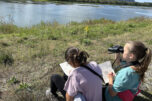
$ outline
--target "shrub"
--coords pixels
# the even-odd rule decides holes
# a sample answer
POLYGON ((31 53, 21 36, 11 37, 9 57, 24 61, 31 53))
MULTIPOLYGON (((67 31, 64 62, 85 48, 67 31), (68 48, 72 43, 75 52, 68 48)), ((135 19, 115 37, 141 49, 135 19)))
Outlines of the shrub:
POLYGON ((6 67, 7 63, 8 65, 12 65, 14 62, 14 60, 12 54, 8 51, 6 51, 0 50, 0 64, 4 64, 6 67))
POLYGON ((15 32, 17 30, 17 26, 10 24, 1 24, 0 27, 0 33, 9 34, 15 32))
POLYGON ((24 43, 25 40, 29 40, 28 39, 27 37, 24 37, 16 41, 19 43, 24 43))
POLYGON ((91 40, 89 39, 82 39, 81 42, 81 44, 90 45, 92 44, 91 40))
POLYGON ((30 85, 26 83, 22 83, 19 85, 19 89, 29 89, 30 87, 30 85))
POLYGON ((146 42, 150 45, 152 45, 152 40, 147 40, 146 42))
POLYGON ((1 42, 0 44, 5 47, 9 46, 11 45, 5 42, 1 42))
POLYGON ((48 39, 51 40, 49 39, 53 40, 57 40, 62 36, 60 34, 56 33, 57 34, 52 34, 48 35, 48 39))
POLYGON ((11 84, 15 84, 20 83, 20 81, 16 79, 17 78, 13 76, 13 77, 8 80, 8 83, 11 84))
POLYGON ((75 30, 70 30, 70 34, 72 35, 76 35, 78 33, 78 29, 73 29, 75 30))

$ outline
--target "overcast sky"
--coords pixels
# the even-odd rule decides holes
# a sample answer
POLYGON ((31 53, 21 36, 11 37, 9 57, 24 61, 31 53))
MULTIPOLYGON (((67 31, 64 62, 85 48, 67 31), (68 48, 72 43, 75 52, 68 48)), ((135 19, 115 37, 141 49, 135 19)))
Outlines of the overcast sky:
POLYGON ((136 0, 134 1, 141 2, 152 2, 152 0, 136 0))

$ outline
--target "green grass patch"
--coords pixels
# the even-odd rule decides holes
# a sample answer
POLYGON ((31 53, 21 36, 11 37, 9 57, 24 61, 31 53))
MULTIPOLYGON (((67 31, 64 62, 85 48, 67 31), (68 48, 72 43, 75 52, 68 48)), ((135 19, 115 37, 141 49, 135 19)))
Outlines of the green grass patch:
POLYGON ((11 52, 6 50, 0 50, 0 64, 7 65, 12 65, 14 62, 14 60, 11 52))
POLYGON ((146 42, 150 45, 152 45, 152 40, 146 40, 146 42))
POLYGON ((7 82, 10 84, 15 84, 20 83, 19 79, 18 81, 17 78, 13 76, 13 77, 8 80, 7 82))
POLYGON ((16 26, 12 24, 0 24, 0 34, 8 34, 15 33, 17 30, 17 26, 16 26))
POLYGON ((0 70, 3 69, 3 70, 8 69, 6 73, 12 71, 9 75, 9 84, 14 84, 10 85, 9 92, 12 86, 14 91, 18 90, 12 97, 11 101, 45 101, 45 94, 43 93, 49 86, 50 75, 53 73, 58 73, 63 75, 62 70, 59 66, 59 64, 65 61, 64 57, 64 53, 67 48, 73 46, 77 47, 88 52, 90 55, 89 61, 95 60, 99 63, 109 60, 113 62, 114 58, 114 54, 108 54, 107 49, 115 45, 124 45, 128 41, 133 40, 140 41, 144 42, 147 47, 152 48, 152 40, 151 42, 152 32, 151 28, 152 26, 152 19, 142 18, 136 18, 126 21, 115 22, 113 21, 104 19, 96 20, 92 20, 81 22, 83 23, 72 22, 66 25, 61 25, 55 22, 53 24, 47 23, 43 23, 28 28, 12 27, 12 31, 7 32, 0 27, 1 34, 0 32, 0 64, 4 65, 5 64, 13 64, 13 68, 0 68, 0 70), (17 80, 23 80, 21 84, 14 85, 17 80), (13 98, 15 94, 18 100, 13 98), (30 85, 32 85, 32 90, 30 85))
POLYGON ((90 39, 82 39, 81 42, 81 44, 83 44, 87 46, 91 45, 92 43, 90 39))

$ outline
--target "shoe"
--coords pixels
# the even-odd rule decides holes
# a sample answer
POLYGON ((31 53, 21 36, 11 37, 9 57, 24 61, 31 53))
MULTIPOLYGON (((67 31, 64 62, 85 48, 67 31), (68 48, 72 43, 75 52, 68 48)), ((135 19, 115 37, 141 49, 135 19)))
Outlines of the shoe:
POLYGON ((53 95, 52 94, 50 91, 50 88, 46 90, 46 97, 49 98, 53 95))
POLYGON ((52 96, 57 97, 59 96, 56 94, 51 93, 51 89, 50 88, 46 90, 46 97, 49 98, 52 96))

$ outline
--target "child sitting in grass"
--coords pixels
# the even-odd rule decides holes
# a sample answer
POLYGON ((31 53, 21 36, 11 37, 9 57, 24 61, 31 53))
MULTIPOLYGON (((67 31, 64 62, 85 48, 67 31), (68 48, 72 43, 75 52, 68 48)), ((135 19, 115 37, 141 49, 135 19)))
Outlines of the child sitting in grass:
POLYGON ((80 51, 79 49, 74 47, 71 47, 67 49, 65 53, 65 60, 74 68, 76 68, 72 71, 71 71, 66 82, 61 76, 56 74, 51 76, 51 92, 54 96, 58 96, 56 92, 58 89, 62 94, 64 97, 65 95, 66 101, 102 101, 102 80, 97 76, 87 69, 83 67, 86 66, 94 71, 100 75, 101 75, 101 71, 96 62, 92 61, 93 62, 87 62, 87 58, 89 57, 88 53, 84 51, 80 51), (79 100, 76 99, 78 98, 79 100), (77 96, 78 95, 80 96, 77 96))
MULTIPOLYGON (((109 76, 109 84, 108 88, 107 88, 105 93, 106 101, 132 101, 134 97, 130 98, 131 96, 126 96, 129 94, 133 95, 137 95, 137 94, 139 90, 138 90, 140 83, 144 81, 144 77, 145 73, 147 70, 151 60, 151 54, 152 54, 150 49, 145 46, 142 42, 135 41, 131 41, 131 42, 126 43, 124 47, 123 58, 126 62, 127 63, 137 63, 125 68, 123 68, 119 71, 114 80, 114 76, 113 73, 111 73, 107 76, 109 76), (124 94, 126 95, 123 95, 124 94)), ((121 55, 116 55, 119 56, 121 55)))

